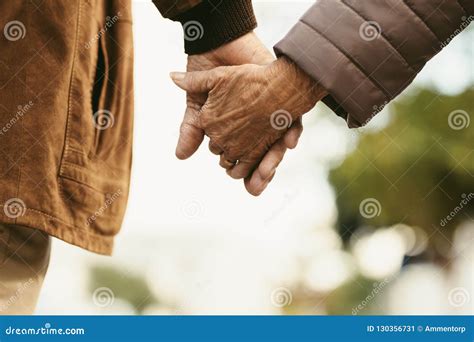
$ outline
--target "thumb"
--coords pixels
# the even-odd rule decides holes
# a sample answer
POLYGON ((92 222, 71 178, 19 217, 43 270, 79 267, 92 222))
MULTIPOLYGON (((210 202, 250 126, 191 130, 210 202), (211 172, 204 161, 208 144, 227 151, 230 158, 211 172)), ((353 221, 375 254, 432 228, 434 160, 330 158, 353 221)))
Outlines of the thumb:
POLYGON ((215 70, 202 71, 190 72, 171 72, 170 76, 173 81, 177 86, 186 91, 192 93, 205 93, 209 92, 213 88, 217 78, 217 74, 215 70))
POLYGON ((287 148, 292 149, 296 148, 297 145, 300 137, 303 131, 303 129, 302 120, 300 116, 296 121, 294 121, 289 130, 285 133, 284 138, 284 142, 287 148))
POLYGON ((188 107, 186 110, 185 116, 180 128, 180 133, 178 143, 176 149, 176 155, 178 159, 183 160, 187 159, 193 155, 197 150, 201 144, 204 138, 204 131, 196 125, 194 124, 195 120, 194 118, 196 113, 188 107))

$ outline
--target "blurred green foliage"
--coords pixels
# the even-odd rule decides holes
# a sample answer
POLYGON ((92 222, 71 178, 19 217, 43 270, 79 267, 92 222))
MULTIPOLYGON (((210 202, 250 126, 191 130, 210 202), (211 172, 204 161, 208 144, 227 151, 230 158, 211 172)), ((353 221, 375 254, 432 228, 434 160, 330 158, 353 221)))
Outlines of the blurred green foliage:
POLYGON ((111 290, 116 298, 124 300, 134 307, 137 314, 143 314, 143 312, 147 306, 158 303, 158 299, 153 294, 149 288, 144 277, 131 274, 115 268, 106 266, 95 266, 91 268, 89 288, 91 294, 93 294, 95 290, 101 287, 105 287, 111 290))
POLYGON ((358 145, 341 164, 330 172, 329 179, 334 188, 338 213, 338 228, 343 239, 347 240, 358 227, 366 225, 376 227, 393 225, 400 222, 413 226, 418 226, 426 231, 432 242, 446 245, 458 223, 464 220, 471 220, 474 215, 474 199, 470 201, 449 221, 442 225, 442 220, 461 204, 463 198, 474 192, 474 121, 474 91, 473 87, 456 96, 441 95, 431 89, 419 89, 391 105, 391 122, 383 129, 377 132, 360 134, 358 145), (367 218, 361 214, 359 206, 367 198, 376 199, 380 204, 380 212, 374 218, 367 218))
POLYGON ((377 301, 389 285, 389 282, 371 280, 359 275, 358 277, 352 279, 348 282, 331 292, 325 299, 326 310, 329 315, 350 315, 361 315, 380 314, 381 310, 373 310, 377 305, 377 301))
MULTIPOLYGON (((364 226, 383 227, 401 223, 422 228, 427 234, 431 243, 428 255, 442 258, 442 253, 450 250, 452 234, 460 222, 474 219, 474 87, 456 96, 441 95, 432 89, 419 89, 406 94, 390 106, 390 112, 378 115, 390 115, 390 121, 384 129, 374 131, 361 128, 350 133, 356 135, 357 144, 341 163, 330 171, 329 180, 334 189, 338 211, 338 229, 342 238, 347 242, 353 233, 364 226), (463 195, 472 199, 448 221, 441 223, 464 199, 463 195), (362 214, 360 206, 367 199, 374 199, 380 204, 379 208, 373 206, 362 214)), ((294 296, 292 306, 285 308, 285 313, 314 314, 316 309, 324 307, 325 313, 332 315, 362 315, 383 313, 384 293, 390 289, 392 279, 374 281, 359 274, 327 294, 311 290, 302 283, 292 290, 294 296)))

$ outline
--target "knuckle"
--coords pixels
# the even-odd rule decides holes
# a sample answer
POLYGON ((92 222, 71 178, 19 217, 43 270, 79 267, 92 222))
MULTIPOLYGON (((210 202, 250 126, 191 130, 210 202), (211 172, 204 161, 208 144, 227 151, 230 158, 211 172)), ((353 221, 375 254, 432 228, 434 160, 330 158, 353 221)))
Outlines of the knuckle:
POLYGON ((205 112, 201 112, 200 116, 199 114, 199 119, 201 127, 205 129, 209 128, 209 125, 210 127, 212 121, 209 115, 205 114, 205 112))
POLYGON ((211 79, 214 83, 220 80, 224 79, 228 76, 230 72, 230 68, 228 67, 219 67, 213 70, 215 71, 211 74, 210 81, 211 79))

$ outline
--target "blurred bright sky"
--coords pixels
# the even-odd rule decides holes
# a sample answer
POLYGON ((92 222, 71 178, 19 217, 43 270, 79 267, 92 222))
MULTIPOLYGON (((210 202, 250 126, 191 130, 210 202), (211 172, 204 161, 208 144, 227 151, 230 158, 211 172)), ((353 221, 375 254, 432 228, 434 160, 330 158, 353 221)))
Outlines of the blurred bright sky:
MULTIPOLYGON (((301 275, 298 267, 300 258, 321 255, 321 251, 332 250, 331 258, 315 259, 316 264, 308 274, 308 284, 316 288, 333 288, 351 274, 355 263, 371 255, 358 255, 357 261, 348 261, 345 254, 339 251, 340 239, 331 228, 336 218, 333 194, 326 180, 328 162, 340 159, 348 150, 351 138, 343 120, 316 111, 305 117, 305 131, 297 149, 288 153, 273 182, 261 197, 255 198, 247 194, 241 182, 230 179, 218 165, 218 158, 208 152, 206 141, 197 154, 188 161, 179 161, 173 156, 179 127, 185 107, 185 94, 173 85, 168 76, 169 72, 185 70, 186 58, 183 52, 182 32, 178 24, 163 19, 150 1, 134 1, 135 69, 136 98, 134 162, 130 201, 123 229, 118 238, 114 258, 96 256, 58 241, 54 243, 51 267, 40 303, 40 313, 95 313, 86 289, 88 264, 106 263, 147 274, 152 287, 158 294, 174 300, 189 312, 212 313, 277 313, 268 296, 272 289, 289 284, 301 275)), ((417 84, 431 84, 446 93, 457 93, 473 82, 473 61, 462 52, 473 48, 472 40, 458 38, 431 62, 416 80, 417 84)), ((268 47, 273 46, 314 1, 254 1, 259 24, 257 32, 268 47)), ((379 253, 380 249, 369 247, 391 237, 380 233, 375 240, 360 241, 359 249, 379 253)), ((391 269, 397 269, 403 248, 394 246, 388 257, 391 269)), ((389 116, 383 113, 369 125, 373 127, 384 124, 389 116)), ((384 275, 378 263, 368 271, 384 275)))

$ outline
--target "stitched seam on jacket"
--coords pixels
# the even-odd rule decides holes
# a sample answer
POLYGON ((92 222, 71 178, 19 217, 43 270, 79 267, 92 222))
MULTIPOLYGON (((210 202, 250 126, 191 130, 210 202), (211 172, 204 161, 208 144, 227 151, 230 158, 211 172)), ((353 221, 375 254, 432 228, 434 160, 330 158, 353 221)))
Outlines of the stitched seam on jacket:
MULTIPOLYGON (((392 43, 390 39, 386 36, 384 34, 382 30, 381 30, 380 34, 385 40, 392 51, 397 55, 398 55, 407 68, 411 70, 414 75, 418 74, 417 73, 413 68, 408 61, 398 50, 392 43)), ((356 10, 346 3, 342 1, 341 3, 344 5, 353 12, 366 22, 370 20, 359 13, 356 10)))
POLYGON ((22 224, 23 226, 38 229, 43 232, 54 237, 56 237, 68 243, 90 251, 102 254, 110 254, 113 244, 113 236, 96 234, 87 229, 82 228, 66 222, 57 217, 49 215, 49 214, 36 209, 26 208, 26 212, 36 213, 37 214, 48 219, 53 220, 68 227, 68 229, 50 229, 49 225, 43 226, 28 224, 22 224), (82 239, 84 243, 79 243, 79 236, 76 232, 83 234, 82 239), (67 233, 71 234, 71 239, 67 239, 67 233))
POLYGON ((63 179, 73 182, 82 186, 84 186, 93 191, 101 195, 105 195, 107 192, 102 191, 86 183, 76 179, 70 176, 66 175, 65 175, 61 177, 60 181, 63 181, 63 179))
POLYGON ((349 55, 343 49, 336 45, 319 31, 315 28, 313 27, 309 24, 302 20, 299 21, 302 23, 318 34, 332 45, 346 57, 372 84, 384 94, 387 100, 389 100, 392 98, 387 90, 376 80, 363 69, 360 64, 349 55))
POLYGON ((405 0, 402 0, 401 3, 402 3, 414 14, 416 18, 418 18, 427 29, 435 38, 438 42, 440 42, 442 41, 428 25, 420 15, 411 7, 409 5, 405 0))
POLYGON ((28 212, 28 211, 35 212, 47 218, 52 219, 61 223, 68 227, 73 228, 75 229, 73 230, 80 230, 80 231, 85 233, 90 236, 102 238, 111 238, 112 236, 103 235, 97 234, 95 234, 89 230, 73 224, 67 222, 63 220, 58 217, 52 215, 37 209, 29 208, 24 209, 28 212))
POLYGON ((64 145, 64 150, 60 160, 59 175, 60 177, 63 172, 63 163, 67 158, 69 154, 69 141, 71 125, 72 106, 72 102, 74 83, 74 79, 76 72, 76 63, 79 44, 80 27, 81 23, 82 7, 82 0, 79 0, 78 5, 78 11, 77 24, 75 35, 74 47, 72 64, 71 77, 69 86, 68 99, 67 105, 68 105, 67 111, 66 130, 64 145))
POLYGON ((90 235, 102 237, 104 236, 101 235, 91 233, 89 230, 83 228, 67 222, 55 216, 49 214, 40 210, 31 208, 26 208, 27 211, 30 211, 35 212, 44 216, 48 218, 53 219, 64 224, 65 225, 69 227, 83 231, 90 235))
MULTIPOLYGON (((20 198, 22 174, 22 168, 24 160, 24 158, 20 158, 19 162, 18 163, 18 177, 16 189, 16 193, 15 197, 20 198)), ((19 146, 22 151, 25 145, 25 131, 26 131, 24 123, 24 119, 22 118, 19 124, 21 129, 19 146)), ((24 78, 25 86, 28 82, 28 74, 26 66, 24 69, 24 78)), ((31 12, 29 9, 26 10, 27 14, 27 18, 28 23, 30 22, 31 12)), ((16 224, 18 220, 18 217, 14 217, 14 223, 16 224)), ((18 76, 21 80, 21 75, 22 74, 18 73, 18 76)))

